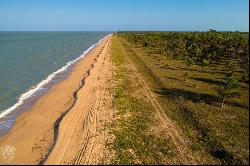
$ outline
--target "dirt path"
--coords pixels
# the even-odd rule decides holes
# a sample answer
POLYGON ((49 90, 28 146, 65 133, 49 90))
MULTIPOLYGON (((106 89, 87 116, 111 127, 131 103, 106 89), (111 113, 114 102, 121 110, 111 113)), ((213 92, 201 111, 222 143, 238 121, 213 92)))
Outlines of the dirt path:
POLYGON ((65 116, 60 124, 58 138, 55 145, 50 154, 44 164, 99 164, 105 161, 105 163, 108 162, 108 152, 105 148, 105 144, 107 140, 110 137, 105 127, 112 119, 111 100, 112 102, 111 95, 108 89, 113 84, 109 82, 111 79, 110 63, 108 51, 110 40, 109 38, 97 57, 92 69, 88 71, 88 76, 85 80, 84 85, 78 92, 77 95, 78 98, 74 106, 66 116, 65 116))
POLYGON ((148 98, 155 109, 158 117, 160 120, 161 124, 164 128, 166 132, 165 134, 170 136, 171 139, 179 154, 180 161, 184 164, 197 164, 196 162, 197 160, 193 158, 194 154, 191 154, 191 151, 189 146, 189 142, 181 135, 180 136, 180 131, 172 121, 165 113, 163 109, 157 100, 156 96, 155 95, 150 89, 148 85, 141 75, 138 71, 135 65, 131 60, 129 56, 126 53, 124 48, 122 44, 120 43, 123 53, 126 58, 128 62, 128 64, 137 78, 141 85, 144 90, 145 94, 148 98))

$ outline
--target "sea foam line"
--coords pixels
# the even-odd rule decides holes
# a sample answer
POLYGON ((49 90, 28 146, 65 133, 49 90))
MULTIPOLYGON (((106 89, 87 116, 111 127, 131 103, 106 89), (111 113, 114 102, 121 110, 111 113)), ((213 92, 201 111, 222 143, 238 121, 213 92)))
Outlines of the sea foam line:
POLYGON ((96 46, 101 43, 102 40, 107 37, 111 35, 109 34, 101 39, 95 44, 94 44, 91 46, 85 51, 77 58, 68 62, 66 65, 49 75, 45 80, 43 80, 31 88, 26 92, 22 94, 21 95, 19 98, 17 103, 16 103, 12 106, 8 108, 0 113, 0 119, 6 116, 15 110, 15 109, 23 104, 25 100, 26 100, 31 97, 34 93, 41 89, 41 88, 49 83, 56 75, 57 74, 62 72, 66 70, 77 61, 81 59, 91 50, 96 46))

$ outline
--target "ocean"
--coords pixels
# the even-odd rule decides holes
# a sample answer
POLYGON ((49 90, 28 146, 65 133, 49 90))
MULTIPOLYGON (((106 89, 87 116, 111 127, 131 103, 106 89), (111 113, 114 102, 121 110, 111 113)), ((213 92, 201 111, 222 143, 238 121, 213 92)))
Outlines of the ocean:
POLYGON ((39 96, 48 91, 49 86, 45 86, 53 81, 57 82, 66 78, 65 72, 70 69, 73 63, 80 58, 104 37, 110 33, 107 32, 0 32, 0 135, 8 131, 13 124, 16 117, 22 112, 29 108, 31 104, 27 104, 35 101, 39 96))

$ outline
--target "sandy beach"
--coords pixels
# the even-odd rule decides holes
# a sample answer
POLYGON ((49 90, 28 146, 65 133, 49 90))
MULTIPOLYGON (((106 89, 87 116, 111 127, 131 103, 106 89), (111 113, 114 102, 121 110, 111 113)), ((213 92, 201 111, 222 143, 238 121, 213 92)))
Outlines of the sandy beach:
POLYGON ((104 118, 111 113, 104 112, 108 110, 108 102, 105 102, 110 96, 107 91, 107 84, 104 83, 109 81, 110 70, 108 49, 110 44, 110 35, 102 40, 102 42, 93 49, 82 59, 77 62, 73 68, 67 79, 55 85, 43 96, 35 103, 31 110, 26 111, 22 115, 18 117, 12 129, 4 136, 0 138, 0 147, 9 146, 14 147, 15 151, 13 158, 9 160, 0 157, 0 164, 55 164, 94 163, 98 163, 101 156, 94 155, 95 151, 99 151, 104 150, 102 143, 104 138, 99 133, 99 143, 94 143, 96 140, 91 139, 91 135, 97 135, 98 118, 104 118), (84 147, 87 142, 90 147, 84 147), (87 151, 82 155, 82 150, 87 151), (101 112, 103 115, 100 117, 101 112), (96 148, 93 148, 94 144, 96 148))

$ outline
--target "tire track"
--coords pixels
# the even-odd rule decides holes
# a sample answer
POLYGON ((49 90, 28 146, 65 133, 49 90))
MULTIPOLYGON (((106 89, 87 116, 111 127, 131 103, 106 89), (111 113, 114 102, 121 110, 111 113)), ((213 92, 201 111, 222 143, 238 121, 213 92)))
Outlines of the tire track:
MULTIPOLYGON (((91 126, 85 126, 85 129, 88 128, 89 134, 87 137, 87 140, 85 140, 85 143, 83 147, 78 154, 74 162, 73 161, 74 165, 81 165, 82 163, 87 164, 88 164, 92 156, 92 152, 94 147, 94 143, 96 142, 96 137, 98 126, 98 117, 99 109, 101 106, 103 99, 104 90, 103 92, 102 90, 100 94, 100 92, 95 95, 100 97, 99 98, 95 100, 89 112, 93 116, 88 116, 88 121, 92 124, 89 125, 91 126), (91 118, 94 121, 91 123, 91 118)), ((104 55, 102 66, 104 65, 105 57, 104 55)), ((100 68, 99 73, 101 73, 101 69, 100 68)), ((107 46, 108 49, 109 45, 109 43, 107 46)), ((102 51, 104 49, 103 47, 102 51)), ((107 42, 108 44, 108 41, 107 42)))
MULTIPOLYGON (((56 144, 58 139, 59 132, 59 128, 60 124, 65 116, 75 105, 77 101, 78 97, 77 95, 80 90, 82 89, 85 84, 86 77, 87 78, 90 74, 91 69, 95 68, 94 67, 94 64, 91 64, 90 68, 87 71, 84 75, 82 79, 80 80, 80 84, 78 88, 73 92, 73 102, 71 106, 63 113, 60 116, 56 121, 54 124, 54 134, 53 143, 49 149, 47 154, 45 156, 39 163, 39 165, 44 165, 47 160, 55 147, 56 144)), ((96 63, 97 62, 99 57, 102 52, 103 48, 102 47, 101 51, 94 60, 95 62, 93 63, 96 63)), ((87 131, 87 137, 89 133, 87 131)), ((79 122, 79 119, 78 120, 79 122)), ((78 125, 78 122, 77 123, 78 125)), ((88 144, 88 141, 87 142, 88 144)))
POLYGON ((54 134, 53 143, 48 151, 48 152, 45 156, 39 163, 39 165, 43 165, 48 158, 51 153, 53 150, 57 142, 57 140, 59 132, 59 127, 62 120, 65 116, 74 106, 78 98, 77 95, 78 91, 83 87, 85 83, 85 79, 90 75, 90 70, 94 67, 93 64, 92 64, 90 68, 89 68, 85 74, 85 75, 80 82, 80 87, 79 85, 78 89, 73 92, 73 102, 71 106, 63 113, 59 116, 59 118, 55 121, 54 126, 54 134))
POLYGON ((149 87, 141 75, 138 71, 134 64, 131 60, 126 53, 124 48, 120 41, 120 45, 122 49, 123 54, 126 58, 131 68, 141 85, 144 90, 146 95, 155 109, 159 118, 167 133, 171 138, 175 147, 178 152, 180 156, 180 158, 184 165, 185 164, 196 164, 196 162, 192 159, 194 158, 190 158, 189 153, 190 149, 186 146, 188 146, 188 142, 180 135, 177 128, 171 120, 165 113, 155 96, 151 91, 149 87))
MULTIPOLYGON (((77 117, 77 122, 76 122, 72 131, 71 132, 72 134, 69 140, 68 140, 64 151, 61 158, 62 159, 68 149, 67 147, 69 146, 73 137, 77 127, 80 122, 81 118, 85 113, 86 112, 82 111, 79 117, 78 119, 77 117)), ((82 110, 86 110, 85 107, 86 107, 88 103, 86 103, 86 101, 91 101, 91 98, 93 101, 94 95, 93 93, 90 97, 89 95, 86 100, 84 104, 84 109, 82 110)), ((85 119, 85 125, 88 126, 88 123, 91 123, 90 116, 89 112, 88 111, 87 116, 85 119)), ((89 132, 91 131, 87 130, 86 145, 87 147, 89 140, 89 132)), ((95 60, 95 64, 98 61, 99 55, 103 52, 101 51, 94 60, 95 60)), ((76 114, 77 116, 76 112, 75 112, 71 120, 72 122, 75 118, 76 120, 76 114)), ((90 69, 88 72, 89 76, 90 74, 90 69)), ((94 66, 94 64, 92 64, 92 67, 91 70, 94 66)), ((101 50, 103 50, 102 48, 101 50)), ((84 154, 84 151, 83 152, 84 154)))

